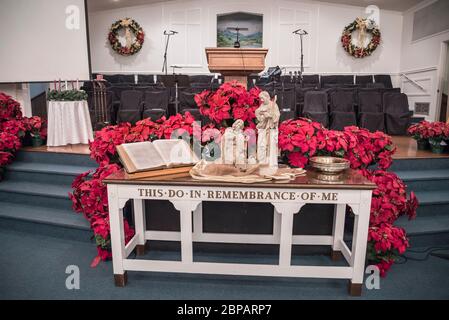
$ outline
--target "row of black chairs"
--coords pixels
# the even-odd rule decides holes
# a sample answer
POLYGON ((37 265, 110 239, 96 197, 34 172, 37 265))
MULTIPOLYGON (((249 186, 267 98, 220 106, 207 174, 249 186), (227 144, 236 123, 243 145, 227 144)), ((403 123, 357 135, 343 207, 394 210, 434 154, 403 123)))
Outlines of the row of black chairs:
MULTIPOLYGON (((314 74, 312 75, 303 75, 301 87, 327 88, 340 87, 346 85, 356 85, 363 88, 393 88, 391 76, 383 74, 377 75, 322 75, 314 74)), ((149 74, 138 74, 136 79, 134 75, 116 74, 114 75, 102 75, 108 84, 136 84, 140 85, 151 84, 159 84, 163 83, 166 76, 149 74)), ((214 75, 177 75, 178 79, 183 83, 182 86, 191 86, 223 82, 222 75, 215 79, 214 75)), ((248 77, 248 87, 265 85, 273 80, 272 78, 265 78, 258 75, 252 75, 248 77)), ((290 83, 299 84, 300 80, 297 75, 291 74, 278 77, 277 81, 283 83, 290 83)), ((93 75, 95 79, 96 74, 93 75)))
MULTIPOLYGON (((272 96, 277 95, 277 100, 281 113, 281 120, 302 116, 306 116, 321 122, 324 126, 339 130, 348 125, 358 125, 373 131, 377 130, 386 131, 391 134, 405 134, 406 124, 394 127, 391 119, 406 118, 405 123, 411 119, 406 96, 400 94, 400 88, 386 89, 366 89, 351 85, 327 89, 305 88, 292 84, 276 85, 261 86, 261 90, 267 90, 272 96), (399 94, 403 98, 390 98, 391 94, 395 97, 399 94), (367 114, 378 113, 377 117, 367 114), (394 103, 390 103, 391 99, 396 99, 394 103), (374 103, 375 107, 370 106, 374 103), (375 117, 377 121, 373 121, 375 117)), ((167 88, 159 84, 136 85, 128 84, 115 84, 110 86, 107 92, 107 107, 110 112, 110 123, 129 122, 134 123, 143 118, 150 117, 154 120, 175 114, 176 110, 181 113, 188 111, 199 120, 205 121, 201 116, 194 100, 196 94, 206 89, 214 90, 218 87, 203 82, 204 84, 191 87, 179 87, 176 93, 175 88, 167 88)))
POLYGON ((335 90, 328 94, 326 91, 310 91, 305 94, 304 104, 302 112, 302 115, 315 121, 320 122, 324 126, 336 130, 341 130, 345 127, 355 125, 373 132, 378 131, 386 132, 391 135, 405 135, 411 121, 412 113, 409 109, 408 100, 406 95, 402 93, 392 91, 382 92, 375 90, 359 90, 356 95, 351 90, 335 90))

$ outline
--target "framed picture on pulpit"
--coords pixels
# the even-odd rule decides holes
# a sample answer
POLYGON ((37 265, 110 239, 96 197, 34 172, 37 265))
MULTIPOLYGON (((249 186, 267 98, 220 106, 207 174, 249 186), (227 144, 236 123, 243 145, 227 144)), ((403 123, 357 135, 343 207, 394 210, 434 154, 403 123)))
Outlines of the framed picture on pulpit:
POLYGON ((233 13, 221 14, 217 15, 217 47, 258 48, 262 48, 263 44, 263 15, 243 12, 235 12, 233 13))

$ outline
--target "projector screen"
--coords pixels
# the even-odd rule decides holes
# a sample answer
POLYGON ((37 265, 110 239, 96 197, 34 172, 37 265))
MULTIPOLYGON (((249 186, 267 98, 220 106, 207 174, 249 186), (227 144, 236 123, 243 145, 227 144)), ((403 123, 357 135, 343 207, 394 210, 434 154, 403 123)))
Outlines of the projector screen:
POLYGON ((0 83, 35 82, 49 82, 56 79, 71 80, 90 80, 90 64, 89 60, 85 0, 0 0, 0 83))

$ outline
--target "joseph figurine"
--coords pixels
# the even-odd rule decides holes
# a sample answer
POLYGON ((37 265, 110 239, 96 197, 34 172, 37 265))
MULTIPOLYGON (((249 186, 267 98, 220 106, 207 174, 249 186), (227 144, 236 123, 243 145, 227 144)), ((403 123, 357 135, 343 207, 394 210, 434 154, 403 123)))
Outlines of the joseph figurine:
POLYGON ((260 107, 254 112, 258 121, 257 126, 258 133, 257 144, 257 159, 260 164, 269 164, 270 166, 277 167, 278 163, 278 129, 280 114, 278 106, 276 102, 278 98, 275 96, 273 100, 269 96, 268 92, 264 91, 259 94, 259 96, 261 103, 260 107))

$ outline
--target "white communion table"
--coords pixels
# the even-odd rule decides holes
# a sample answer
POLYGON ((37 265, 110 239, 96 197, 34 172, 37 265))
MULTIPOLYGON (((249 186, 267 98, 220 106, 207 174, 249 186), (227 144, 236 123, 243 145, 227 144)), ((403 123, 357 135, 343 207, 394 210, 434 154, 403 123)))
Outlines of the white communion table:
POLYGON ((88 142, 93 140, 93 131, 87 101, 49 101, 48 110, 48 129, 47 146, 62 146, 70 144, 87 144, 88 142))
POLYGON ((372 191, 376 186, 355 171, 349 170, 340 182, 329 184, 316 179, 316 173, 312 171, 289 182, 280 183, 268 182, 245 185, 234 183, 223 183, 193 180, 190 176, 170 178, 169 176, 138 180, 127 179, 123 170, 113 174, 103 181, 107 184, 108 194, 114 278, 116 286, 125 286, 127 281, 127 271, 142 271, 234 275, 349 279, 349 291, 351 295, 361 295, 364 272, 372 191), (259 202, 272 204, 274 209, 273 234, 249 234, 207 233, 203 232, 202 217, 202 201, 241 202, 259 202), (256 264, 203 262, 195 261, 193 253, 193 242, 264 244, 279 244, 279 259, 277 264, 256 264), (293 235, 293 219, 305 204, 334 204, 333 235, 293 235), (180 232, 172 231, 146 231, 144 200, 169 200, 180 213, 180 232), (323 266, 295 265, 291 263, 292 245, 329 245, 332 249, 332 261, 345 257, 347 266, 323 266), (150 240, 181 241, 181 261, 168 261, 127 258, 135 248, 138 256, 145 254, 145 243, 150 240), (123 223, 123 208, 129 199, 133 199, 135 228, 135 236, 125 246, 123 223), (347 204, 351 207, 355 216, 354 229, 351 250, 343 240, 346 208, 347 204))

